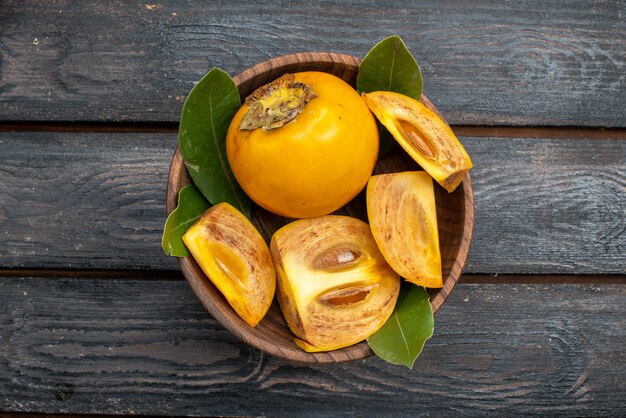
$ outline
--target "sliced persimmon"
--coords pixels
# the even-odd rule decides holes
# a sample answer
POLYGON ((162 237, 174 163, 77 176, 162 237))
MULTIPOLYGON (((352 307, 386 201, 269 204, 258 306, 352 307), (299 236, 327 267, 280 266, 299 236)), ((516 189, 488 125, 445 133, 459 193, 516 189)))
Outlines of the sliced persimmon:
POLYGON ((274 234, 270 246, 277 270, 277 297, 288 325, 296 337, 295 342, 307 352, 334 350, 360 342, 378 330, 387 320, 393 311, 400 290, 400 279, 387 263, 378 249, 367 224, 355 218, 328 215, 323 217, 299 220, 286 225, 274 234))
POLYGON ((366 103, 377 118, 389 131, 396 140, 409 155, 444 188, 449 192, 453 192, 462 181, 465 174, 472 166, 471 159, 463 146, 446 122, 422 103, 412 98, 398 93, 386 91, 378 91, 362 95, 366 103))
POLYGON ((183 240, 193 257, 210 280, 216 286, 240 317, 251 326, 256 326, 264 316, 271 305, 275 293, 276 281, 276 273, 269 249, 259 232, 243 214, 227 203, 220 203, 207 210, 195 224, 191 226, 183 236, 183 240))
POLYGON ((432 178, 425 171, 378 175, 370 178, 366 195, 368 216, 373 236, 385 259, 396 272, 410 282, 430 288, 441 288, 443 284, 436 209, 432 178))

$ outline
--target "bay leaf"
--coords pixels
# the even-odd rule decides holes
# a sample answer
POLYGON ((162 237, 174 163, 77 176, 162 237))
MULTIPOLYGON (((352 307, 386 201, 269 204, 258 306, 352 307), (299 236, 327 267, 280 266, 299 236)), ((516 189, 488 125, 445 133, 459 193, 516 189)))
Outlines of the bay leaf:
POLYGON ((389 363, 405 366, 412 369, 415 361, 421 352, 426 341, 433 335, 434 325, 434 319, 428 293, 423 287, 412 284, 408 282, 403 282, 395 309, 388 321, 375 333, 366 340, 374 353, 389 363))
POLYGON ((211 206, 209 203, 194 185, 188 185, 181 189, 178 196, 178 204, 175 210, 171 212, 166 221, 162 238, 162 246, 164 251, 167 255, 180 257, 189 256, 190 254, 183 242, 182 237, 190 226, 211 206))
POLYGON ((217 68, 212 68, 191 91, 184 104, 181 116, 179 131, 179 143, 184 162, 194 183, 207 200, 214 205, 223 202, 229 203, 250 218, 251 214, 251 201, 238 184, 231 170, 226 153, 226 135, 230 122, 241 104, 238 90, 232 78, 225 72, 217 68))
MULTIPOLYGON (((400 93, 419 100, 422 94, 423 80, 419 66, 400 37, 395 35, 382 40, 371 49, 360 64, 356 83, 357 91, 367 93, 375 91, 390 91, 400 93)), ((380 143, 379 160, 393 149, 397 144, 385 127, 377 121, 379 128, 380 143)))

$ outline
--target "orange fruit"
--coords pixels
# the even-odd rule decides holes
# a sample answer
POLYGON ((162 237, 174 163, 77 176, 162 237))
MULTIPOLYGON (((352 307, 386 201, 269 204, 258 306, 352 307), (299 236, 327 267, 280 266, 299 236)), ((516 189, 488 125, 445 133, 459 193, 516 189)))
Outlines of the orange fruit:
POLYGON ((303 72, 286 75, 258 89, 248 97, 231 122, 226 139, 227 157, 234 175, 245 192, 259 205, 276 214, 293 218, 304 218, 321 216, 339 209, 357 195, 365 187, 377 160, 379 139, 376 122, 361 96, 346 82, 330 74, 321 72, 303 72))

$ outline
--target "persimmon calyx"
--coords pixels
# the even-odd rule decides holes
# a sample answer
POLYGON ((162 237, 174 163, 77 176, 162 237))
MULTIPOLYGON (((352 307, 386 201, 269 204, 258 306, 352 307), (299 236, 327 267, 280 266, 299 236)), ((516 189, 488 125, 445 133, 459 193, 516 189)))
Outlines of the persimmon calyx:
POLYGON ((261 128, 268 130, 281 127, 296 118, 296 116, 302 112, 308 102, 318 96, 308 84, 296 81, 293 74, 285 74, 279 78, 257 89, 245 99, 245 105, 249 106, 249 109, 241 121, 239 128, 242 130, 250 130, 261 128))

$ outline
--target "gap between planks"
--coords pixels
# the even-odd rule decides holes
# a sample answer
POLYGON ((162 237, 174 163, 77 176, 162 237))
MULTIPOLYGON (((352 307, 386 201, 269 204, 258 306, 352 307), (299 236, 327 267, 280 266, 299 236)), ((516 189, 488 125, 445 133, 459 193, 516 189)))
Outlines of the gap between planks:
POLYGON ((25 417, 40 418, 85 418, 89 417, 106 418, 119 418, 130 417, 153 418, 159 418, 176 417, 171 415, 158 416, 154 415, 132 414, 131 415, 125 414, 116 415, 104 414, 76 414, 54 413, 42 413, 20 412, 0 412, 0 418, 21 418, 25 417))
POLYGON ((184 280, 183 272, 176 270, 106 270, 74 269, 0 269, 0 280, 5 277, 18 278, 64 279, 70 278, 89 279, 110 279, 153 280, 163 280, 167 281, 176 280, 184 280))
MULTIPOLYGON (((524 138, 557 138, 580 139, 609 139, 626 140, 626 129, 620 128, 585 128, 564 126, 560 127, 556 126, 520 127, 512 126, 489 126, 451 125, 457 136, 476 137, 524 138)), ((178 124, 169 122, 157 123, 81 123, 59 122, 0 122, 0 132, 99 132, 122 133, 178 133, 178 124)))
MULTIPOLYGON (((55 269, 0 269, 0 279, 4 277, 21 278, 63 279, 70 278, 95 279, 104 279, 159 280, 184 280, 183 272, 175 270, 85 270, 77 269, 73 270, 55 269)), ((626 284, 626 274, 606 274, 567 275, 557 274, 530 274, 526 275, 514 274, 462 274, 459 283, 464 284, 578 284, 582 285, 591 284, 601 285, 606 284, 626 284)))

